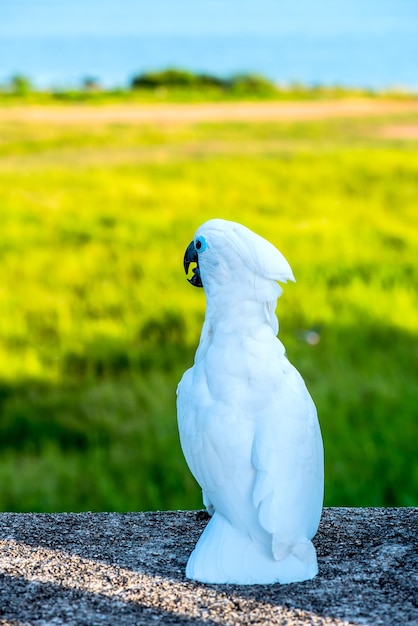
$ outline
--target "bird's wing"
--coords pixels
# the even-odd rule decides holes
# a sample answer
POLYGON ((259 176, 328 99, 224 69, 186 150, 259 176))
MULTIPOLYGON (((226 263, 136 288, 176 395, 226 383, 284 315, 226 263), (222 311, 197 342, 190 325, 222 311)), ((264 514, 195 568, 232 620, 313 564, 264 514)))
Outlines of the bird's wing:
POLYGON ((273 395, 271 405, 257 416, 256 427, 252 452, 252 464, 256 472, 252 495, 253 503, 257 507, 259 523, 272 536, 272 545, 275 558, 280 558, 281 547, 312 538, 317 529, 322 508, 323 490, 323 453, 322 440, 315 407, 302 379, 297 371, 290 363, 286 362, 284 380, 278 391, 273 395))
MULTIPOLYGON (((210 504, 209 509, 215 508, 229 517, 229 511, 235 518, 236 501, 243 497, 240 493, 249 493, 252 484, 253 472, 249 462, 253 438, 253 424, 251 419, 243 420, 241 414, 223 398, 209 389, 206 375, 202 374, 202 369, 208 364, 200 362, 185 374, 178 388, 177 407, 180 438, 184 455, 192 473, 204 492, 205 505, 210 504)), ((227 382, 228 376, 223 372, 222 378, 230 392, 236 381, 231 378, 229 386, 227 382)), ((218 381, 212 374, 212 382, 215 387, 218 381)), ((219 366, 217 370, 224 371, 219 366)))

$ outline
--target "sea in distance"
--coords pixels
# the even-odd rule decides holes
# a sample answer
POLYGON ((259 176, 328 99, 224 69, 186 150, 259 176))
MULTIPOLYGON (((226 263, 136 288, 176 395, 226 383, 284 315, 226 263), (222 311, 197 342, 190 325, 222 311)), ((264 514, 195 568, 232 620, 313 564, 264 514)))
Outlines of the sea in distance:
POLYGON ((16 74, 26 75, 37 88, 63 88, 76 86, 89 76, 107 87, 125 87, 136 73, 174 67, 226 77, 238 73, 258 73, 280 84, 335 85, 375 89, 402 89, 418 92, 418 0, 295 0, 291 2, 278 0, 155 0, 151 3, 140 0, 77 0, 58 2, 48 0, 3 2, 3 18, 0 24, 0 84, 16 74))

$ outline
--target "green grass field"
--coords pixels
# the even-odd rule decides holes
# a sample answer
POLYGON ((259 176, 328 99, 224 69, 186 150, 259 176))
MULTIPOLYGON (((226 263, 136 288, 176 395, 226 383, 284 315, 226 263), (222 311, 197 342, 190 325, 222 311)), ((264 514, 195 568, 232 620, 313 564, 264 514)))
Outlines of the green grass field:
POLYGON ((175 389, 182 372, 191 365, 204 313, 204 294, 187 283, 182 268, 183 253, 200 223, 214 216, 240 221, 275 243, 292 265, 297 282, 286 286, 278 307, 282 339, 292 363, 301 371, 317 405, 326 451, 326 504, 354 506, 418 505, 417 424, 418 392, 416 382, 418 349, 417 268, 418 142, 384 139, 380 129, 386 125, 418 122, 417 114, 384 118, 262 122, 139 125, 129 123, 61 124, 0 120, 0 510, 27 511, 135 510, 201 507, 200 493, 183 460, 176 432, 175 389), (320 342, 312 346, 306 339, 311 328, 320 335, 320 342))

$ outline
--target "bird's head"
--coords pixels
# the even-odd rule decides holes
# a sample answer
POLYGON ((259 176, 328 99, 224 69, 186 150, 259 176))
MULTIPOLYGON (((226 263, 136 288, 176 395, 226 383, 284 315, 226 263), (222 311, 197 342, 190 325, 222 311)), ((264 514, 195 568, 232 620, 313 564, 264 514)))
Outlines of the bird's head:
POLYGON ((242 225, 235 222, 219 219, 212 219, 200 226, 196 233, 194 238, 187 248, 184 257, 184 268, 187 275, 193 263, 192 276, 187 279, 194 286, 204 288, 207 295, 213 291, 244 289, 259 301, 273 301, 282 293, 276 281, 285 282, 294 279, 292 271, 286 259, 271 243, 242 225))

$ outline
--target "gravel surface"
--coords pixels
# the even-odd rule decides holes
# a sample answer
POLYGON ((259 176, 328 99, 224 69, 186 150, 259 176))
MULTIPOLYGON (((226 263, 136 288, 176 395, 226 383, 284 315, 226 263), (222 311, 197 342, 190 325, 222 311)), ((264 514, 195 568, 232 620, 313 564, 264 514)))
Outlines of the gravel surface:
POLYGON ((418 626, 418 509, 358 509, 324 508, 320 529, 314 541, 318 550, 319 575, 311 581, 287 585, 249 586, 199 584, 186 580, 184 573, 187 558, 208 520, 206 513, 194 511, 132 513, 34 514, 0 514, 0 626, 99 625, 202 624, 312 626, 332 625, 341 626, 356 625, 418 626))

